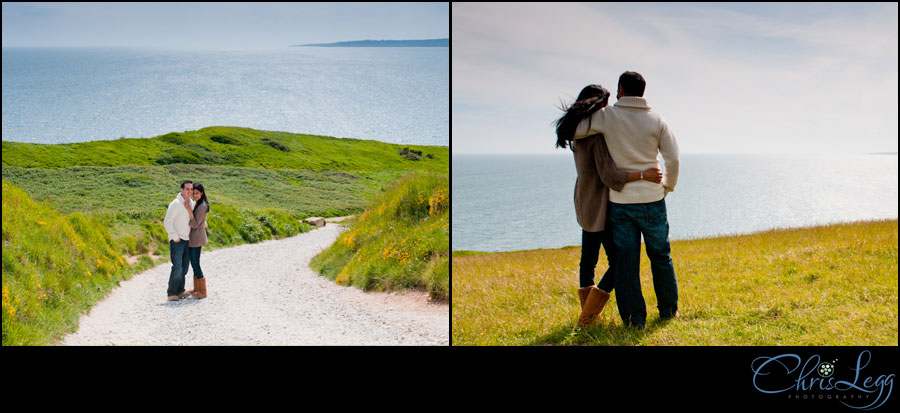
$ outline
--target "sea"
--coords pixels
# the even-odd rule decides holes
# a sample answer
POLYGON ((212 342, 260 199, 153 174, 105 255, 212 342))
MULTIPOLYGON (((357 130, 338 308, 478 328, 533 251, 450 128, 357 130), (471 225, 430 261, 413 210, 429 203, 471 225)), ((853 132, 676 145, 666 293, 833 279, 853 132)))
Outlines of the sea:
POLYGON ((100 48, 2 48, 2 140, 35 143, 66 143, 124 138, 143 138, 213 126, 230 126, 417 145, 450 145, 449 119, 449 47, 341 48, 287 46, 273 49, 234 51, 186 51, 155 49, 100 48))
MULTIPOLYGON (((796 155, 740 154, 682 154, 678 181, 675 190, 665 197, 670 228, 670 240, 675 240, 750 233, 777 228, 802 227, 833 223, 898 217, 898 156, 894 154, 796 155)), ((576 220, 573 200, 576 171, 571 154, 547 155, 473 155, 453 154, 451 168, 451 213, 452 221, 451 244, 453 250, 506 251, 564 247, 581 244, 581 229, 576 220)))

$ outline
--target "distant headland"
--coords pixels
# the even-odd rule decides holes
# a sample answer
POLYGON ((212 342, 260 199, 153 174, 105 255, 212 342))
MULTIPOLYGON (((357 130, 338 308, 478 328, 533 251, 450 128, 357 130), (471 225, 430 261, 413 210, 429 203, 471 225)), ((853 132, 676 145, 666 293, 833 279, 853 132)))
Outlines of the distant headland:
POLYGON ((330 43, 316 44, 290 45, 293 47, 449 47, 449 38, 441 39, 407 40, 370 40, 350 41, 330 43))

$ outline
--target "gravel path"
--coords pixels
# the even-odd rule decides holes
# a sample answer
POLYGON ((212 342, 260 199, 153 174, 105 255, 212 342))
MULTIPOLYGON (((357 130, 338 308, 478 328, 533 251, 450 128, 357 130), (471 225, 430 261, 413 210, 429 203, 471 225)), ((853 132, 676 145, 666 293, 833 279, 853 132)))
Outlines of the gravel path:
MULTIPOLYGON (((188 298, 172 302, 166 301, 166 290, 171 263, 160 265, 123 282, 106 298, 81 317, 78 331, 65 337, 61 345, 449 345, 449 305, 429 303, 425 292, 389 293, 366 293, 354 287, 342 287, 312 271, 307 265, 312 257, 333 243, 343 228, 337 223, 329 223, 324 227, 289 238, 239 246, 202 253, 201 264, 207 279, 208 299, 188 298)), ((192 271, 188 271, 186 288, 192 288, 192 271)))

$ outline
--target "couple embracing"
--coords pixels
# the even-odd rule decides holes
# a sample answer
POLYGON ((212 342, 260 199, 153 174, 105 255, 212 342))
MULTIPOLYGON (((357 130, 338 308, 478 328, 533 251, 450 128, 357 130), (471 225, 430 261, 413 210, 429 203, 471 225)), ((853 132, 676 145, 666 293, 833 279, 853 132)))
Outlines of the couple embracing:
POLYGON ((168 235, 172 266, 169 279, 167 295, 169 301, 176 301, 192 295, 196 298, 207 298, 206 282, 200 264, 200 255, 202 247, 207 244, 206 223, 206 218, 209 211, 209 205, 203 185, 186 180, 181 183, 180 193, 169 205, 164 220, 164 226, 168 235), (185 290, 185 278, 189 264, 193 269, 194 281, 192 290, 185 290))
POLYGON ((617 103, 608 107, 609 91, 598 85, 589 85, 582 90, 576 100, 556 123, 557 147, 569 147, 573 151, 578 176, 574 196, 577 219, 583 230, 578 293, 582 308, 578 326, 588 326, 602 310, 614 289, 617 295, 617 306, 624 324, 641 329, 645 328, 647 316, 646 305, 641 291, 639 267, 642 234, 650 264, 660 319, 667 320, 677 316, 678 291, 673 263, 670 254, 665 196, 675 188, 679 169, 679 152, 677 142, 662 117, 651 110, 643 96, 646 82, 637 72, 625 72, 619 77, 617 103), (605 250, 610 266, 598 284, 594 286, 594 268, 597 263, 601 244, 605 250), (666 167, 665 177, 661 176, 657 155, 662 154, 666 167))

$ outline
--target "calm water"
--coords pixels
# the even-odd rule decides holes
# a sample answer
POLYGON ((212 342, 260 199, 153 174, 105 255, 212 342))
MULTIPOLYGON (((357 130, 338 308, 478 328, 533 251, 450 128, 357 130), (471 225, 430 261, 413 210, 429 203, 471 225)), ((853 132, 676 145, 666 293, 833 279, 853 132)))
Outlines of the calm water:
POLYGON ((21 142, 62 143, 109 139, 151 137, 174 131, 193 130, 210 126, 229 126, 375 140, 404 144, 449 145, 449 48, 318 48, 286 47, 275 50, 233 52, 211 51, 206 52, 83 48, 60 49, 2 48, 2 139, 21 142))
MULTIPOLYGON (((724 234, 745 233, 780 227, 792 227, 877 218, 898 218, 898 157, 894 155, 816 155, 802 156, 780 155, 682 155, 679 180, 675 190, 666 197, 671 240, 724 234)), ((581 245, 581 233, 575 217, 573 195, 576 173, 573 159, 570 155, 452 155, 452 250, 503 251, 581 245)))

